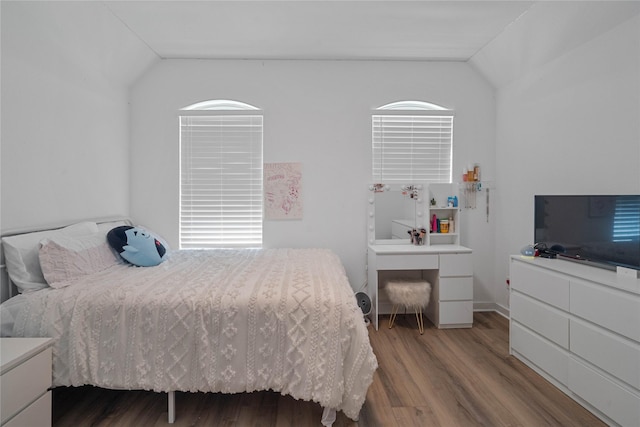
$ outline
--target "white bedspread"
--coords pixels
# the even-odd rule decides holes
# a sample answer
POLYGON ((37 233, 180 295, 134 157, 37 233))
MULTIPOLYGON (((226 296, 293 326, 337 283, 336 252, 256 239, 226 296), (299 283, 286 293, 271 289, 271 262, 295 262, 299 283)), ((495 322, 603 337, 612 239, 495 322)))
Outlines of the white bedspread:
POLYGON ((249 392, 259 390, 275 390, 299 399, 315 401, 324 407, 341 410, 352 419, 357 418, 377 364, 369 340, 367 330, 340 261, 332 251, 320 249, 270 249, 262 250, 176 251, 171 253, 167 261, 156 267, 146 268, 118 265, 65 288, 47 289, 23 296, 25 301, 15 319, 13 336, 49 336, 58 339, 54 348, 54 386, 90 384, 107 388, 142 389, 161 391, 249 392))

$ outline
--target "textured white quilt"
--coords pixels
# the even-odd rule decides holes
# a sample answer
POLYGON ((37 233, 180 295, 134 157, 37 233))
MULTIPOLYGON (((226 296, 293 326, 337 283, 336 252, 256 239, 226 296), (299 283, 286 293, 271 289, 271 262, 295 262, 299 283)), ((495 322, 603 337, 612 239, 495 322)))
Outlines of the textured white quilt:
POLYGON ((106 388, 143 389, 159 391, 249 392, 259 390, 273 390, 342 411, 353 420, 357 418, 377 364, 369 340, 367 330, 340 261, 332 251, 321 249, 268 249, 261 250, 175 251, 159 266, 146 268, 118 265, 62 289, 47 289, 24 295, 25 302, 15 319, 13 336, 49 336, 57 339, 54 349, 54 386, 94 384, 106 388))

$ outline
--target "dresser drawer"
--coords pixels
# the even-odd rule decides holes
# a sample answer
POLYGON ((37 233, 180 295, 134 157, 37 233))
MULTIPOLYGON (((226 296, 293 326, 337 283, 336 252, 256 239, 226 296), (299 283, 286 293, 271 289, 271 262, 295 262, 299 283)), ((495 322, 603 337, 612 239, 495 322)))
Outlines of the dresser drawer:
POLYGON ((438 254, 385 254, 376 256, 376 266, 377 270, 419 270, 438 269, 438 254))
POLYGON ((515 291, 512 291, 510 295, 510 308, 511 318, 515 320, 559 345, 565 349, 569 349, 569 315, 515 291))
POLYGON ((568 371, 569 353, 534 333, 526 329, 513 320, 510 326, 510 344, 511 348, 541 369, 562 384, 566 385, 568 381, 568 371))
POLYGON ((453 300, 473 300, 473 277, 447 277, 439 279, 439 297, 440 301, 453 300))
POLYGON ((635 427, 640 425, 640 396, 624 388, 572 357, 569 366, 569 389, 613 420, 623 426, 631 426, 635 427))
POLYGON ((458 254, 443 254, 439 255, 440 261, 439 275, 442 277, 453 276, 473 276, 472 253, 460 253, 458 254))
POLYGON ((50 390, 9 421, 2 427, 23 427, 27 426, 32 427, 46 427, 51 426, 52 404, 52 392, 50 390))
POLYGON ((532 266, 530 266, 512 259, 510 269, 510 282, 513 289, 566 311, 569 311, 569 281, 568 277, 564 276, 532 266))
POLYGON ((570 323, 570 347, 572 352, 626 383, 640 390, 640 345, 613 334, 605 330, 584 322, 572 319, 570 323))
POLYGON ((640 341, 640 297, 635 295, 582 281, 572 281, 571 286, 571 313, 588 320, 636 341, 640 341))
POLYGON ((14 368, 4 373, 1 377, 0 382, 0 386, 2 422, 11 417, 36 400, 51 386, 52 376, 52 348, 47 348, 14 368))

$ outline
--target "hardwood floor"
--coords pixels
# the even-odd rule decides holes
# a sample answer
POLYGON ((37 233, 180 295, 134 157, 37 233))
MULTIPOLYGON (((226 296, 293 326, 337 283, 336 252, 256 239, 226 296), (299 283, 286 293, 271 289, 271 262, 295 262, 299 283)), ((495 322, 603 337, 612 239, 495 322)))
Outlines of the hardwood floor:
MULTIPOLYGON (((508 353, 508 321, 496 312, 474 313, 474 327, 470 329, 439 330, 425 320, 425 335, 419 335, 414 315, 399 315, 394 329, 388 329, 385 317, 378 332, 369 326, 371 342, 379 364, 358 422, 352 421, 339 412, 334 427, 359 426, 369 427, 386 426, 605 426, 602 422, 508 353)), ((234 395, 195 393, 176 393, 176 426, 320 426, 322 408, 314 403, 296 401, 290 397, 271 392, 259 392, 234 395)), ((152 426, 167 425, 167 394, 139 391, 117 391, 86 387, 53 389, 53 420, 55 426, 152 426)))

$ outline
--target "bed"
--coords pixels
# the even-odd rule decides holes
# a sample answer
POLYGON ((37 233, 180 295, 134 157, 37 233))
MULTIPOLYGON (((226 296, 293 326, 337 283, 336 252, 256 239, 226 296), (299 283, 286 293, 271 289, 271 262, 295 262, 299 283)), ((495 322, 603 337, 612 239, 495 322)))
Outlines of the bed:
MULTIPOLYGON (((51 282, 38 289, 23 285, 22 292, 1 305, 3 335, 25 337, 53 337, 56 341, 53 353, 53 386, 92 385, 105 388, 167 392, 169 397, 169 423, 175 419, 174 391, 231 393, 273 390, 297 399, 318 402, 324 409, 322 424, 331 426, 337 410, 356 421, 378 363, 369 342, 367 329, 339 258, 328 249, 269 249, 169 251, 164 262, 155 267, 136 267, 118 260, 112 264, 96 261, 96 257, 108 257, 103 246, 98 256, 94 245, 78 244, 90 227, 94 242, 100 240, 114 223, 90 225, 78 235, 61 237, 25 235, 32 244, 36 240, 44 272, 28 273, 45 277, 51 282), (51 241, 67 244, 69 250, 42 258, 42 251, 51 241), (93 251, 87 259, 87 245, 93 251)), ((11 281, 22 281, 18 273, 13 274, 11 238, 2 238, 11 281)))

